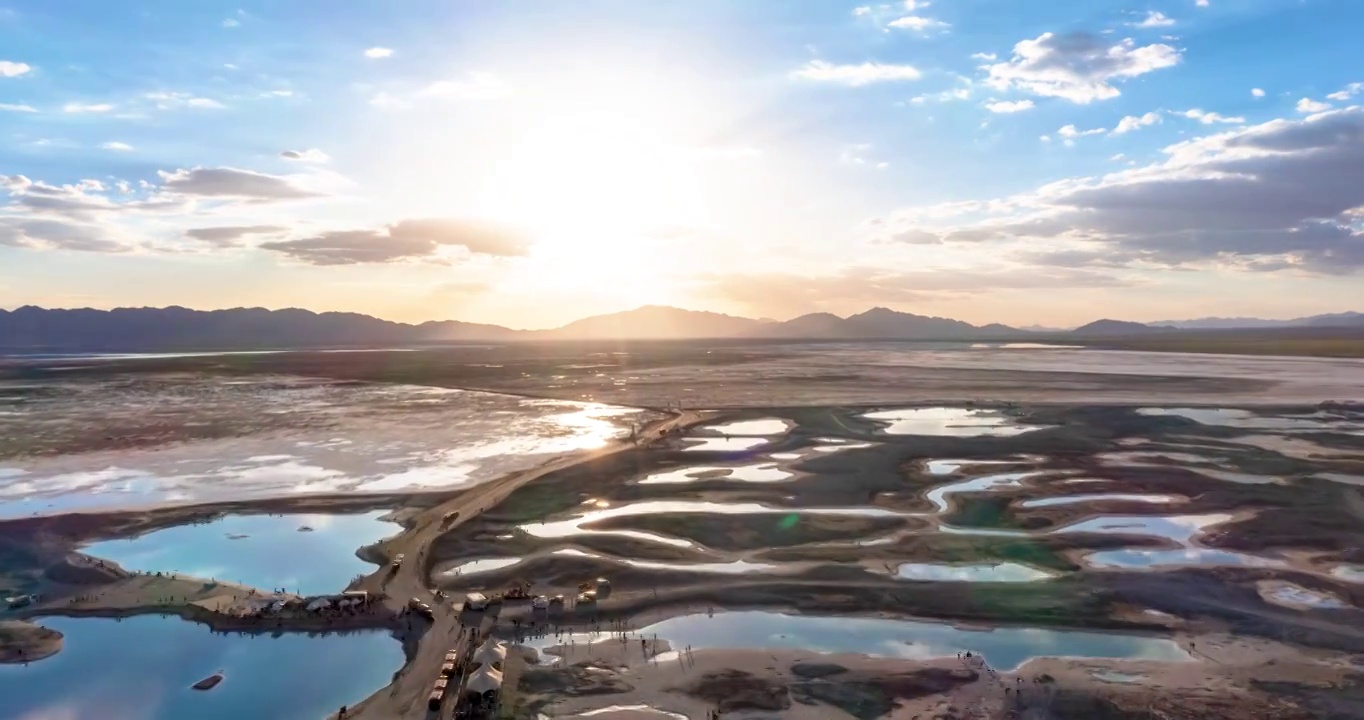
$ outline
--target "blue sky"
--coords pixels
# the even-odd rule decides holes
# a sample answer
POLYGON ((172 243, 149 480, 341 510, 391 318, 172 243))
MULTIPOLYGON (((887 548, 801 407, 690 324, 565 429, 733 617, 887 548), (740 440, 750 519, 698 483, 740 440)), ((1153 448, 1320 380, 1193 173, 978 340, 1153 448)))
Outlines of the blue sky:
POLYGON ((397 2, 0 2, 0 139, 0 306, 247 305, 353 310, 401 320, 452 318, 535 328, 650 303, 782 318, 819 310, 847 314, 875 305, 978 322, 1071 325, 1102 315, 1144 320, 1220 315, 1285 317, 1360 308, 1364 247, 1364 43, 1364 5, 1346 0, 946 0, 895 2, 432 0, 397 2))

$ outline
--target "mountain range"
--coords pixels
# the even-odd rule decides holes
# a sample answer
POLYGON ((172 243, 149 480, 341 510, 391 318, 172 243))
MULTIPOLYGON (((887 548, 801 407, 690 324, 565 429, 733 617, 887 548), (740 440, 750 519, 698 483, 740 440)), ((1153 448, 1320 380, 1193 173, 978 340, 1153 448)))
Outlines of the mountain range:
POLYGON ((31 352, 63 352, 386 346, 471 342, 570 340, 745 338, 762 339, 935 340, 1020 340, 1082 336, 1125 336, 1235 327, 1364 327, 1364 314, 1351 312, 1281 321, 1215 318, 1147 324, 1105 319, 1072 330, 1042 333, 996 324, 978 326, 957 320, 900 312, 878 307, 846 318, 827 313, 812 313, 786 321, 758 320, 715 313, 654 306, 582 319, 554 329, 532 331, 456 321, 433 321, 416 324, 397 323, 361 314, 287 309, 240 308, 205 312, 183 308, 53 309, 25 306, 12 311, 0 310, 0 350, 31 352))

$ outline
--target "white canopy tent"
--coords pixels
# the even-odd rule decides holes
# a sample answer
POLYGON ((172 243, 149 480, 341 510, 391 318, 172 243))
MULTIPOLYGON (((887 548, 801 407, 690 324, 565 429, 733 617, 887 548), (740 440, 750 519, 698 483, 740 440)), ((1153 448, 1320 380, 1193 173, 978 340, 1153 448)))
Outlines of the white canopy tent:
POLYGON ((483 665, 469 676, 466 686, 466 691, 481 694, 499 690, 502 684, 503 674, 487 665, 483 665))
POLYGON ((472 657, 472 662, 486 666, 490 666, 503 663, 506 659, 507 651, 506 645, 489 638, 486 642, 475 651, 472 657))

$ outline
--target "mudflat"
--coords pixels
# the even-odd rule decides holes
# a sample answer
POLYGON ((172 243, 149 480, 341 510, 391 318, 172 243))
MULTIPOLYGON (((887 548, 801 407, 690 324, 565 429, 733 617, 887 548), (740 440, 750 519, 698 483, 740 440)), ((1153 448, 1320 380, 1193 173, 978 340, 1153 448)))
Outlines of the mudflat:
MULTIPOLYGON (((403 645, 405 661, 390 683, 347 711, 347 718, 429 717, 425 703, 444 656, 464 628, 475 627, 520 647, 507 659, 500 705, 508 716, 705 717, 708 712, 788 717, 1277 718, 1347 717, 1364 709, 1358 660, 1364 648, 1364 411, 1345 403, 1295 402, 1337 380, 1265 365, 1220 379, 1187 373, 1156 380, 1116 372, 1096 401, 1077 402, 1051 378, 1025 389, 1045 401, 987 400, 996 370, 936 368, 956 378, 935 386, 926 370, 847 365, 848 379, 768 376, 773 367, 804 363, 760 347, 758 356, 679 368, 656 357, 639 389, 602 391, 677 400, 690 388, 716 404, 659 402, 596 446, 552 454, 524 467, 449 484, 395 484, 373 492, 265 492, 263 496, 49 510, 0 520, 0 586, 39 596, 32 606, 6 611, 0 642, 9 652, 42 636, 44 616, 173 614, 223 630, 278 634, 385 628, 403 645), (184 573, 159 576, 87 555, 85 545, 234 514, 358 513, 385 509, 395 534, 356 551, 371 567, 334 590, 364 590, 380 600, 362 611, 324 615, 261 612, 262 604, 300 599, 280 589, 247 587, 184 573), (567 596, 566 608, 548 614, 509 600, 497 615, 459 611, 466 592, 498 593, 524 582, 533 594, 567 596), (828 393, 897 395, 898 390, 951 402, 820 402, 828 393), (1226 398, 1215 405, 1171 398, 1121 402, 1165 386, 1226 398), (610 590, 594 603, 574 604, 579 585, 609 578, 610 590), (800 401, 745 404, 756 386, 800 401), (413 597, 432 606, 430 620, 403 612, 413 597)), ((60 384, 131 382, 190 387, 254 377, 232 366, 168 374, 136 363, 53 381, 50 367, 24 370, 51 398, 75 391, 60 384)), ((88 450, 145 466, 225 440, 188 432, 88 450)), ((231 430, 244 454, 258 439, 343 433, 310 414, 231 430)), ((11 486, 42 479, 41 462, 90 460, 70 444, 0 460, 11 486)), ((599 402, 598 381, 582 375, 545 391, 599 402)), ((313 384, 348 383, 338 365, 314 366, 313 384)), ((384 411, 397 424, 432 417, 419 407, 384 411)), ((482 390, 527 382, 507 375, 480 377, 482 390)), ((116 425, 93 418, 87 430, 117 438, 116 425)), ((369 472, 332 466, 340 482, 369 472)), ((281 358, 303 373, 312 359, 281 358)), ((46 403, 16 392, 27 410, 46 403)), ((1038 377, 1076 373, 1015 369, 1038 377)), ((344 373, 379 372, 360 363, 344 373)), ((438 365, 429 382, 448 382, 438 365)))

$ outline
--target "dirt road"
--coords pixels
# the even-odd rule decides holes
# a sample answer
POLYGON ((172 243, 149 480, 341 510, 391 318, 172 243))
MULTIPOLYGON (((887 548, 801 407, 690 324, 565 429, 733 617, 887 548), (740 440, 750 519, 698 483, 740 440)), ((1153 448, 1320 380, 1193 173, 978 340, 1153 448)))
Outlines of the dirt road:
MULTIPOLYGON (((410 520, 408 530, 384 543, 381 550, 389 557, 406 556, 399 568, 383 567, 360 582, 357 588, 386 594, 388 607, 400 611, 413 597, 431 605, 435 614, 432 621, 408 615, 403 643, 409 648, 409 660, 390 684, 348 711, 346 717, 357 720, 436 717, 426 707, 426 700, 447 650, 455 644, 460 626, 458 608, 449 602, 440 603, 436 601, 427 582, 427 553, 432 543, 443 534, 496 505, 517 489, 545 475, 624 450, 646 445, 703 421, 705 417, 696 411, 679 411, 673 417, 653 423, 642 430, 635 441, 617 440, 593 452, 558 458, 533 469, 511 475, 479 486, 464 494, 422 512, 410 520), (454 521, 445 524, 444 517, 455 512, 460 513, 454 521)), ((452 697, 445 705, 443 715, 448 715, 454 703, 452 697)))

